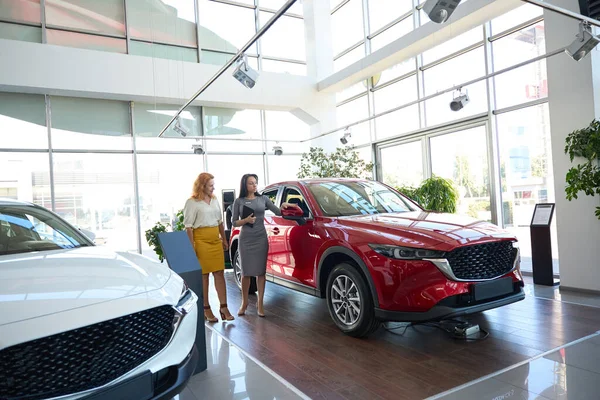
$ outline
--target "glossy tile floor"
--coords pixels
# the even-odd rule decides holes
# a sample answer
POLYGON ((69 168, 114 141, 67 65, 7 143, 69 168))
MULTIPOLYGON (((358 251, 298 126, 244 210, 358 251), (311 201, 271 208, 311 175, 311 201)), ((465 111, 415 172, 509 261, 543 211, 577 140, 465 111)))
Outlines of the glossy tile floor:
POLYGON ((579 400, 591 400, 600 398, 600 335, 595 333, 592 337, 556 351, 509 370, 446 394, 442 394, 433 398, 446 400, 493 399, 529 399, 552 400, 564 399, 579 400))
MULTIPOLYGON (((349 339, 332 329, 322 301, 269 284, 267 290, 267 319, 256 318, 251 304, 248 317, 238 318, 232 323, 218 323, 207 327, 208 370, 194 377, 184 392, 179 396, 179 400, 212 399, 292 399, 303 398, 326 399, 484 399, 497 400, 520 399, 571 399, 577 400, 600 399, 600 322, 600 297, 533 285, 531 278, 526 278, 527 301, 488 312, 475 320, 491 332, 491 338, 467 347, 435 332, 408 332, 406 337, 392 335, 384 330, 368 340, 349 339), (380 369, 381 362, 388 366, 380 369)), ((227 276, 230 309, 235 310, 240 294, 227 276)), ((216 305, 215 293, 211 290, 211 303, 216 305)))
POLYGON ((189 400, 212 399, 226 400, 230 399, 241 400, 247 399, 254 400, 284 400, 309 399, 300 392, 296 393, 297 389, 293 388, 282 379, 275 376, 269 371, 259 365, 207 326, 206 330, 207 356, 207 370, 194 376, 184 391, 173 400, 189 400))

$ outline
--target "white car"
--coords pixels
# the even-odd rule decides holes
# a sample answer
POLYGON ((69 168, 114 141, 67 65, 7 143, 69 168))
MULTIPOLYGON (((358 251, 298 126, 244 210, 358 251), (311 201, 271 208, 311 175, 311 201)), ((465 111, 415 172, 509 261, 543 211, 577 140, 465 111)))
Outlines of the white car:
POLYGON ((53 213, 37 205, 17 201, 0 199, 0 399, 12 400, 21 399, 169 399, 181 392, 194 372, 199 357, 195 344, 197 320, 197 297, 179 276, 164 265, 134 253, 117 253, 95 245, 77 229, 53 213))

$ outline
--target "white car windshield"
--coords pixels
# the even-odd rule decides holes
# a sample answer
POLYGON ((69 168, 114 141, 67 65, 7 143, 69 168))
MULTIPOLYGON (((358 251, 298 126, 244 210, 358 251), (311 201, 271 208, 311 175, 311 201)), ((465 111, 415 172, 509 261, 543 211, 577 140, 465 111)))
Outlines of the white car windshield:
POLYGON ((356 181, 338 182, 333 181, 329 182, 318 182, 309 184, 309 188, 324 214, 327 216, 341 216, 364 215, 416 211, 419 209, 400 194, 375 181, 356 181))
POLYGON ((39 207, 23 205, 0 205, 0 255, 73 248, 91 245, 75 228, 68 225, 46 210, 39 207))

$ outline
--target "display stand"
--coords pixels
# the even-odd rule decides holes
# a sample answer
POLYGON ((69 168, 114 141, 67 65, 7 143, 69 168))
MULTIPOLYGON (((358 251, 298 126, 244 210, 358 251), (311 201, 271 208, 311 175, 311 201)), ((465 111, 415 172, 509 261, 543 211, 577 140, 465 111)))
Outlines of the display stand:
POLYGON ((555 205, 552 203, 543 203, 541 204, 536 204, 532 220, 530 226, 533 278, 534 284, 549 286, 555 286, 559 284, 559 280, 554 278, 551 239, 551 231, 550 226, 552 221, 555 205))
POLYGON ((207 369, 207 359, 205 330, 203 312, 203 291, 202 270, 188 236, 186 231, 176 231, 158 234, 158 238, 169 267, 185 280, 189 287, 198 297, 197 305, 198 311, 197 325, 195 342, 199 356, 199 360, 194 373, 195 374, 199 373, 207 369))

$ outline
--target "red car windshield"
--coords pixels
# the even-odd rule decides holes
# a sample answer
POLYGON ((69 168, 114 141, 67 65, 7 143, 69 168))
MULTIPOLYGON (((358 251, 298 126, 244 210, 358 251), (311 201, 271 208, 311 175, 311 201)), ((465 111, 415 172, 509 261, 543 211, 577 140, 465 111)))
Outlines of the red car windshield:
POLYGON ((394 213, 414 211, 419 210, 411 202, 398 193, 375 181, 359 181, 337 182, 317 182, 309 184, 309 189, 325 216, 340 216, 369 215, 387 213, 394 213))

